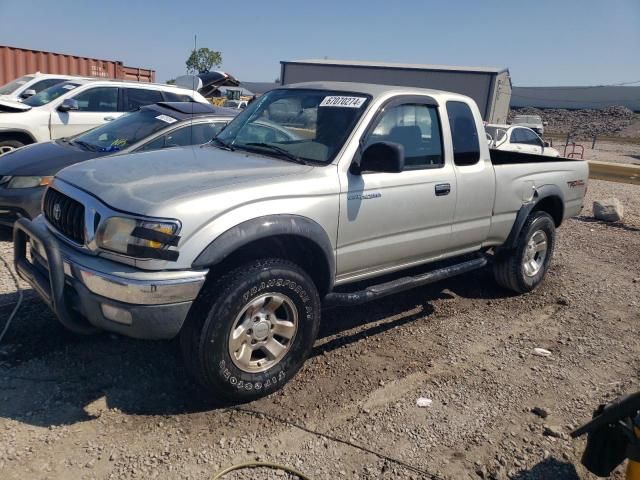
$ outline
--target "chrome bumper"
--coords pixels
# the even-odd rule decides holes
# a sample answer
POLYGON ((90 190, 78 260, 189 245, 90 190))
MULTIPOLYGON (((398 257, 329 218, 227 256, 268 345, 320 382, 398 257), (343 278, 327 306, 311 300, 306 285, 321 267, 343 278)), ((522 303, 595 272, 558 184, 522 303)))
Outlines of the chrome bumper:
POLYGON ((138 338, 155 339, 171 338, 179 332, 193 303, 205 281, 207 271, 144 271, 106 259, 77 253, 61 243, 41 222, 19 219, 14 226, 14 259, 16 271, 25 279, 56 314, 61 323, 69 329, 78 333, 90 333, 97 330, 107 330, 138 338), (26 245, 31 246, 29 253, 26 245))

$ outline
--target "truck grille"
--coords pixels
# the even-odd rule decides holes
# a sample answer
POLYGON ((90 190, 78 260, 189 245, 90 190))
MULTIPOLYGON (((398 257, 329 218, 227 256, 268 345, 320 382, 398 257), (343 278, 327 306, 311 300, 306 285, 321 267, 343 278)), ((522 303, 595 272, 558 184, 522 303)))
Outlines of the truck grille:
POLYGON ((43 204, 43 211, 46 218, 56 229, 76 243, 84 244, 84 206, 75 200, 49 187, 46 192, 43 204))

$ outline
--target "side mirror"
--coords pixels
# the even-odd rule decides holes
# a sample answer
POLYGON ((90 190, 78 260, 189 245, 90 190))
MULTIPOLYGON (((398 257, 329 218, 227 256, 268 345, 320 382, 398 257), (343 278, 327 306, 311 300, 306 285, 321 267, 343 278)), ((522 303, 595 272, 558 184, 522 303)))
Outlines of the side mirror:
POLYGON ((73 99, 65 99, 62 103, 62 104, 57 107, 58 110, 62 112, 67 112, 73 110, 78 110, 79 106, 77 101, 73 99))
POLYGON ((24 99, 25 99, 30 97, 34 95, 36 95, 37 92, 33 89, 27 89, 19 96, 24 99))
POLYGON ((543 144, 544 147, 550 147, 550 143, 548 141, 544 141, 543 144))
POLYGON ((359 163, 352 164, 352 173, 359 174, 366 171, 373 172, 380 172, 395 173, 402 172, 404 168, 404 147, 400 144, 392 142, 377 142, 368 146, 361 155, 359 163))

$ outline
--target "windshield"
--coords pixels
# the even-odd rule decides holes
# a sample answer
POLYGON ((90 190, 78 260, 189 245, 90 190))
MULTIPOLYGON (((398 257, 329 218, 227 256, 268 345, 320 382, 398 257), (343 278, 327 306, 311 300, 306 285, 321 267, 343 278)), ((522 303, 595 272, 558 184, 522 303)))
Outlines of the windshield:
POLYGON ((74 89, 80 85, 79 83, 71 82, 64 82, 43 90, 36 94, 24 100, 23 103, 30 106, 35 107, 41 106, 49 103, 50 102, 74 89))
POLYGON ((255 151, 267 155, 296 160, 323 163, 330 163, 341 148, 369 102, 370 96, 358 93, 305 89, 279 89, 268 92, 252 103, 217 136, 220 141, 232 148, 255 151))
POLYGON ((74 138, 72 143, 76 143, 85 148, 96 151, 105 152, 115 152, 126 148, 142 140, 156 132, 179 121, 167 113, 163 114, 153 109, 143 109, 128 114, 74 138))
POLYGON ((34 76, 25 75, 14 80, 0 87, 0 95, 6 95, 10 94, 14 92, 23 85, 34 78, 34 76))
POLYGON ((499 142, 504 139, 504 137, 506 133, 506 129, 494 126, 486 126, 485 129, 486 133, 490 136, 493 141, 499 142))

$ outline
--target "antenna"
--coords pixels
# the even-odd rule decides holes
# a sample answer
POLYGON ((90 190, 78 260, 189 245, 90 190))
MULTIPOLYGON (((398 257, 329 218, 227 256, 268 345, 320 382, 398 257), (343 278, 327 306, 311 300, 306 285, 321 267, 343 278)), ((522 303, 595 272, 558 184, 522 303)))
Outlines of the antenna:
MULTIPOLYGON (((194 106, 195 100, 194 100, 191 107, 192 113, 191 119, 190 138, 190 143, 193 149, 193 128, 194 110, 194 106)), ((194 49, 193 51, 195 55, 197 48, 197 34, 194 34, 194 49)), ((194 78, 192 84, 192 89, 194 93, 194 97, 195 97, 196 89, 196 82, 194 78)))

